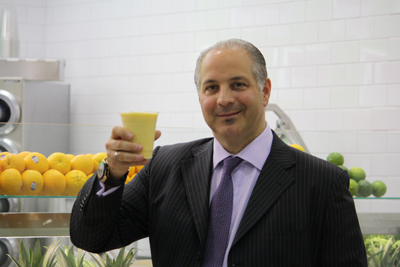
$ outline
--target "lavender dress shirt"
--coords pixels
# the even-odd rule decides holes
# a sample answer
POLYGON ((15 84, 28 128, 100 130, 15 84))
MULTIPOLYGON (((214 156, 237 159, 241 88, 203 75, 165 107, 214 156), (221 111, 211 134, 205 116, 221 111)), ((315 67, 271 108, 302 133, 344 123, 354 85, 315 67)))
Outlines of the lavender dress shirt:
MULTIPOLYGON (((224 259, 223 267, 227 267, 227 257, 244 212, 261 170, 270 153, 273 139, 273 134, 267 122, 267 125, 264 131, 260 135, 241 151, 236 155, 244 160, 232 173, 233 187, 234 192, 233 207, 229 240, 227 250, 224 259)), ((212 198, 222 178, 222 161, 227 157, 231 156, 231 154, 225 150, 219 142, 214 137, 213 168, 214 166, 212 177, 209 203, 211 203, 212 198)))

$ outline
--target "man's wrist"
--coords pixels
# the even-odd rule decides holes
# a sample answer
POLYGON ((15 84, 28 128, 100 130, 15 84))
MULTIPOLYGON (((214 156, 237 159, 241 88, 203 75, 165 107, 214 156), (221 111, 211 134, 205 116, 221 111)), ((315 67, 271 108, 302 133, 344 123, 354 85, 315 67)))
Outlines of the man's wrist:
POLYGON ((125 183, 126 179, 127 179, 128 171, 121 177, 117 178, 111 175, 110 167, 109 167, 108 163, 107 158, 100 162, 97 172, 97 178, 107 187, 112 187, 119 186, 125 183))

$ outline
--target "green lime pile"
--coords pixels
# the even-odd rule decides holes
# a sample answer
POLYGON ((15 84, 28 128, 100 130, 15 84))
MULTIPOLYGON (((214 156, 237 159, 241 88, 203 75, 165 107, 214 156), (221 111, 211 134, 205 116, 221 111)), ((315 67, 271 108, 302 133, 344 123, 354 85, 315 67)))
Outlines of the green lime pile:
POLYGON ((358 167, 354 167, 350 169, 344 166, 344 159, 343 155, 337 152, 332 152, 327 156, 327 161, 347 171, 350 177, 349 190, 352 196, 363 197, 368 197, 372 195, 376 197, 381 197, 385 194, 387 190, 387 185, 383 182, 378 180, 371 183, 366 180, 366 173, 362 168, 358 167))

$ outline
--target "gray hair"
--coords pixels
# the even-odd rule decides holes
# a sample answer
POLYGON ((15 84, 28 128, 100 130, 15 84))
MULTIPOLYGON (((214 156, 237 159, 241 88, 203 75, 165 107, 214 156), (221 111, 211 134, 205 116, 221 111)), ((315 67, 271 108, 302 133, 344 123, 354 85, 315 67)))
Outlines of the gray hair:
POLYGON ((259 89, 263 90, 265 82, 268 76, 266 67, 266 63, 264 57, 257 47, 250 43, 246 41, 239 39, 228 39, 230 40, 221 41, 201 52, 197 60, 194 79, 195 79, 195 83, 198 91, 200 90, 200 79, 201 81, 200 69, 202 62, 204 58, 210 51, 220 49, 242 49, 246 51, 251 57, 253 62, 253 66, 252 73, 257 82, 259 89))

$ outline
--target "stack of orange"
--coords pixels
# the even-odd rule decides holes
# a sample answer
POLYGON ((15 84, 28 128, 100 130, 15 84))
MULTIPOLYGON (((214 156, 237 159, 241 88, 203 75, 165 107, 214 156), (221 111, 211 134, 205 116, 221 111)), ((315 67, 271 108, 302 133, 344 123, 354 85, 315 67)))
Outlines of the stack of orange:
POLYGON ((66 154, 59 152, 53 153, 47 159, 42 153, 25 151, 18 154, 11 154, 7 152, 0 153, 0 194, 11 195, 41 195, 58 196, 63 195, 76 196, 86 181, 97 169, 99 162, 104 159, 107 155, 103 152, 95 154, 78 155, 66 154))
POLYGON ((144 166, 142 165, 138 166, 131 166, 129 169, 128 177, 127 178, 125 182, 125 184, 126 184, 131 181, 134 177, 144 166))

